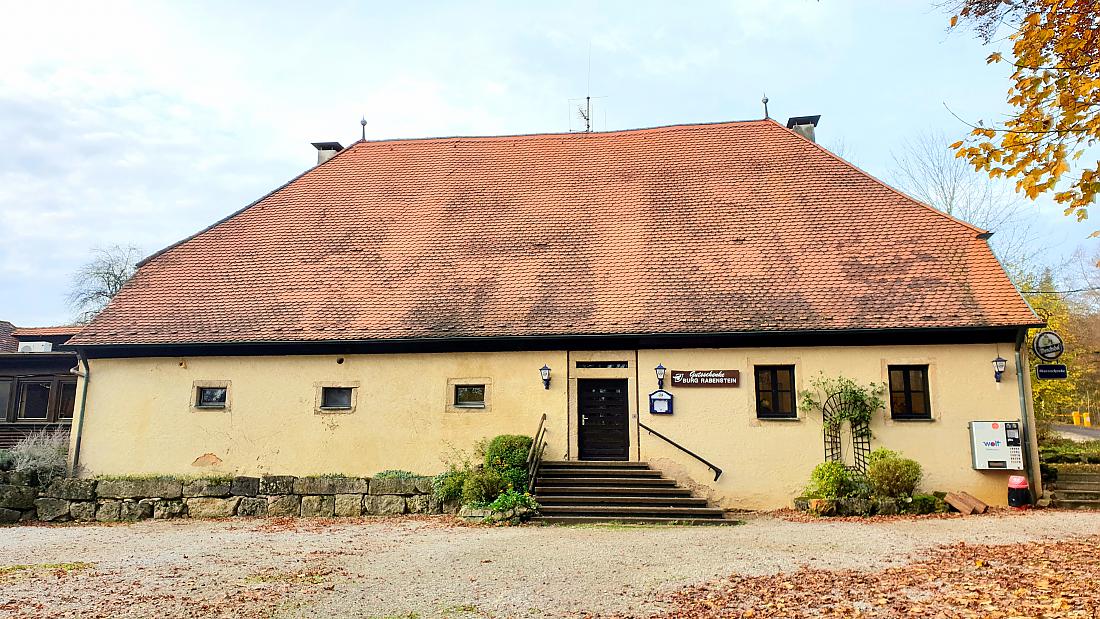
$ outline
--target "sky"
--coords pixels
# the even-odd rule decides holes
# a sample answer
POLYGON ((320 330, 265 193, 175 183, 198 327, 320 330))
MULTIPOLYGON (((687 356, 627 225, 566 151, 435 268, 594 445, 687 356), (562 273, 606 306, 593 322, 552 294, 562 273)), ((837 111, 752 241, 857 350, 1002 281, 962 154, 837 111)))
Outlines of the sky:
MULTIPOLYGON (((321 2, 35 2, 0 0, 0 318, 22 326, 65 324, 75 315, 65 302, 73 274, 95 247, 133 244, 148 255, 211 224, 274 189, 317 162, 313 141, 352 142, 360 137, 360 118, 367 118, 367 139, 558 132, 581 128, 572 99, 595 96, 595 130, 761 118, 765 92, 772 118, 822 114, 817 140, 881 179, 892 178, 893 152, 930 130, 961 139, 968 129, 959 119, 994 118, 1005 111, 1006 70, 984 62, 991 51, 967 32, 947 32, 948 17, 934 2, 822 0, 699 2, 321 2)), ((1093 225, 1068 219, 1048 199, 1028 204, 1027 217, 1043 261, 1058 263, 1079 247, 1094 250, 1093 225)))

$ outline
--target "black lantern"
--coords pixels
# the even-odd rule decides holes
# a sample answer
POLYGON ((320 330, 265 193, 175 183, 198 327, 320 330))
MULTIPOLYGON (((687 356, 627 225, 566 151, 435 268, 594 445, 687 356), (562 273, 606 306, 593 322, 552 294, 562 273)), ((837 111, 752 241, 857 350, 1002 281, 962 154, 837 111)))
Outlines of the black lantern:
POLYGON ((1002 376, 1006 369, 1007 364, 1007 360, 999 356, 992 361, 995 377, 996 382, 1001 382, 1002 376))
POLYGON ((550 386, 550 380, 551 368, 544 364, 540 369, 540 373, 544 386, 544 388, 548 390, 550 386))
POLYGON ((666 373, 666 369, 663 364, 659 364, 655 369, 655 373, 658 381, 658 388, 663 390, 663 384, 665 377, 666 373))

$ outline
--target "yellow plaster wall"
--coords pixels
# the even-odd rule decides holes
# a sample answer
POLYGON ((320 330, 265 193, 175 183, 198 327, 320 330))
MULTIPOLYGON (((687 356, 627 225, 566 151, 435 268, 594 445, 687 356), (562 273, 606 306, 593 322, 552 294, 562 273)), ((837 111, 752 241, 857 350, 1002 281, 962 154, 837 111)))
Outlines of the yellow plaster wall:
POLYGON ((383 469, 402 469, 430 475, 446 469, 442 457, 453 448, 470 451, 477 439, 508 433, 532 435, 543 412, 558 412, 549 423, 547 454, 565 453, 565 353, 520 353, 501 353, 349 355, 342 356, 292 356, 93 359, 79 461, 85 474, 195 474, 212 473, 309 475, 338 472, 353 475, 371 475, 383 469), (355 411, 348 413, 315 413, 317 385, 358 384, 355 411), (192 410, 193 386, 196 381, 230 380, 229 411, 192 410), (490 379, 487 409, 452 409, 452 379, 484 379, 490 379), (561 370, 550 390, 544 390, 538 370, 545 363, 561 370), (197 466, 192 463, 209 452, 222 462, 211 466, 197 466))
MULTIPOLYGON (((887 381, 888 364, 928 364, 933 421, 892 421, 887 413, 877 413, 872 423, 872 446, 897 450, 921 463, 925 473, 924 490, 964 490, 991 504, 1002 505, 1007 502, 1007 472, 981 472, 972 470, 968 420, 1017 420, 1021 416, 1017 380, 1010 344, 940 346, 678 350, 639 350, 639 367, 652 368, 659 363, 676 370, 741 369, 742 386, 735 388, 678 388, 666 387, 674 396, 674 416, 641 414, 642 422, 709 460, 725 471, 716 485, 711 470, 642 430, 640 437, 641 457, 726 506, 755 509, 789 506, 791 498, 800 494, 813 467, 823 460, 822 415, 799 409, 797 421, 758 420, 755 413, 753 365, 795 364, 798 390, 810 388, 810 380, 821 371, 830 377, 841 373, 862 383, 887 381), (1001 383, 994 382, 991 361, 999 355, 1011 359, 1001 383)), ((650 368, 642 383, 645 394, 656 389, 656 379, 650 368)))
POLYGON ((972 471, 967 420, 1019 419, 1019 393, 1010 345, 980 345, 786 348, 360 355, 332 356, 93 359, 80 456, 84 474, 212 473, 308 475, 334 472, 366 476, 391 467, 429 474, 444 470, 443 456, 453 447, 468 450, 479 439, 505 433, 533 434, 541 413, 548 414, 547 458, 576 458, 576 381, 580 378, 627 378, 631 395, 629 457, 646 460, 724 506, 757 509, 789 506, 823 456, 821 415, 800 410, 798 421, 764 421, 756 419, 752 365, 794 363, 799 390, 820 370, 830 376, 840 373, 863 382, 886 381, 888 364, 929 364, 933 422, 896 422, 879 412, 872 425, 875 446, 888 446, 922 462, 928 490, 966 490, 993 504, 1005 504, 1007 473, 972 471), (647 394, 657 388, 652 368, 659 363, 676 370, 740 369, 743 385, 737 388, 668 388, 675 396, 674 416, 649 415, 647 394), (318 384, 358 384, 356 408, 352 413, 316 414, 318 384), (455 412, 449 405, 455 380, 483 379, 490 384, 488 409, 455 412), (195 411, 191 405, 196 381, 231 381, 229 411, 195 411), (726 471, 717 484, 705 467, 636 426, 639 420, 717 464, 726 471), (576 369, 577 360, 626 360, 628 368, 576 369), (991 360, 998 355, 1011 359, 1002 384, 993 381, 991 360), (544 390, 537 371, 545 362, 553 369, 551 389, 544 390), (194 461, 210 453, 221 463, 197 467, 194 461))

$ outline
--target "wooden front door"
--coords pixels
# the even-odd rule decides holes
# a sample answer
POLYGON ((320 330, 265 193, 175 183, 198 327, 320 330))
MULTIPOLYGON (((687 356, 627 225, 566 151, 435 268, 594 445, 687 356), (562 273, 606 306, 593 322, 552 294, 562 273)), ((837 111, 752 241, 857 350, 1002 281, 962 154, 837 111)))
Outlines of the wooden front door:
POLYGON ((628 460, 629 436, 628 415, 629 405, 626 379, 579 379, 578 384, 578 444, 579 458, 583 460, 628 460))

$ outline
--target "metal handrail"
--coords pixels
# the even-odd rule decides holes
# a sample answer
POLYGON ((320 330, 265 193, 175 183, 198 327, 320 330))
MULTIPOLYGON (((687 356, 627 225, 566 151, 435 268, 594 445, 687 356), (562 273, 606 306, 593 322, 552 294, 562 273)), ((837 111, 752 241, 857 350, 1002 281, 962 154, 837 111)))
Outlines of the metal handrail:
POLYGON ((546 431, 545 425, 546 417, 545 412, 541 417, 538 427, 532 441, 527 458, 527 472, 528 476, 527 491, 529 492, 533 490, 535 479, 535 475, 539 467, 546 445, 545 439, 546 431))
POLYGON ((701 462, 715 472, 714 481, 717 482, 723 472, 720 468, 698 455, 653 429, 640 422, 639 426, 673 446, 701 462))

